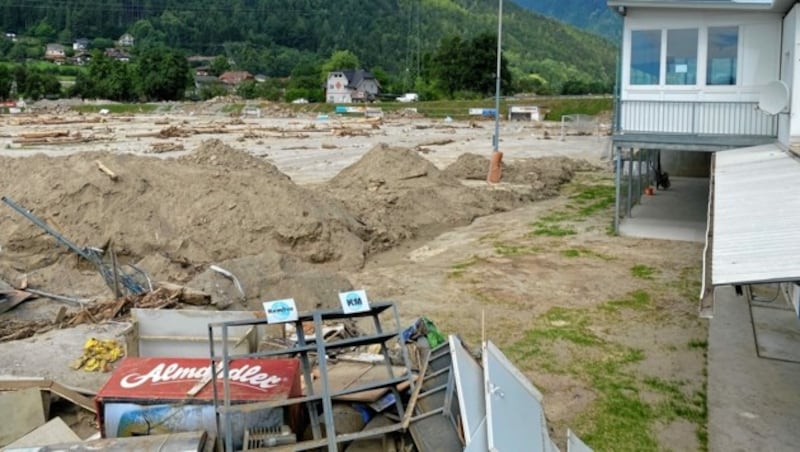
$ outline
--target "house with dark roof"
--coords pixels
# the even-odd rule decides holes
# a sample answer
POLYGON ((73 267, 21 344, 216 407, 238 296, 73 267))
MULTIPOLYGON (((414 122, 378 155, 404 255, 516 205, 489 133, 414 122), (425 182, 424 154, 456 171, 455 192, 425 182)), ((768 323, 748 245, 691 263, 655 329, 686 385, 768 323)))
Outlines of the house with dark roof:
POLYGON ((377 79, 368 71, 361 69, 356 70, 351 70, 333 71, 328 74, 326 86, 326 99, 327 103, 341 103, 370 102, 376 99, 380 89, 380 85, 377 79))

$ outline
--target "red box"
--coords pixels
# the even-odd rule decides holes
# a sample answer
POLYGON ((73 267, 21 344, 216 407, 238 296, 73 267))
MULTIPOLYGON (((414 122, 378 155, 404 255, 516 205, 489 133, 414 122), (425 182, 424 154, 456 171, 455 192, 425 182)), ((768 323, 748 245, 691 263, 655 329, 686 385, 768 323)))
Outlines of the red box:
MULTIPOLYGON (((125 358, 118 365, 95 398, 101 433, 106 437, 128 436, 199 430, 216 430, 216 419, 213 407, 213 386, 210 381, 193 397, 189 393, 198 383, 211 374, 210 360, 201 358, 192 359, 174 358, 125 358)), ((302 396, 299 361, 295 359, 240 359, 231 361, 229 367, 231 404, 259 401, 278 401, 302 396)), ((238 415, 234 419, 234 438, 241 438, 244 428, 259 427, 270 427, 286 423, 294 424, 294 419, 288 419, 282 408, 238 415)), ((217 379, 218 401, 223 395, 222 372, 220 371, 217 379)))

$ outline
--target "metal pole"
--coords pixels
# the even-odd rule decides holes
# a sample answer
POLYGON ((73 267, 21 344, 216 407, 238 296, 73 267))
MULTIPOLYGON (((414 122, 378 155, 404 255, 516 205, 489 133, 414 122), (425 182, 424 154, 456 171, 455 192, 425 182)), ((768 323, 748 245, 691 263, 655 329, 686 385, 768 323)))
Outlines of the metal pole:
POLYGON ((495 105, 495 129, 493 139, 493 152, 499 152, 499 132, 500 103, 501 83, 501 69, 502 55, 501 51, 502 47, 502 27, 503 5, 503 0, 499 0, 498 24, 497 45, 496 82, 495 105))
POLYGON ((615 176, 615 206, 614 229, 614 233, 618 235, 619 231, 621 198, 621 189, 623 165, 622 160, 622 151, 621 147, 614 146, 615 160, 615 169, 616 167, 615 176))

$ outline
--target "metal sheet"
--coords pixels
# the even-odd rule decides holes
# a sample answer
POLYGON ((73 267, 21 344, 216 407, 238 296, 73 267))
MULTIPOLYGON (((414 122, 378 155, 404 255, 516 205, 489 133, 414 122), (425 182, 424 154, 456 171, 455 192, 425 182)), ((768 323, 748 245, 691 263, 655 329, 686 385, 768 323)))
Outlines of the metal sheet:
POLYGON ((519 372, 493 343, 487 341, 483 356, 483 364, 486 383, 486 401, 488 441, 489 450, 504 451, 518 450, 520 444, 524 444, 532 451, 541 451, 550 450, 551 443, 546 426, 541 393, 519 372))
POLYGON ((484 382, 483 371, 481 367, 464 347, 460 339, 452 335, 448 339, 453 362, 453 368, 463 427, 466 444, 469 446, 479 426, 486 416, 486 412, 484 392, 484 382))
POLYGON ((78 442, 17 449, 9 449, 9 452, 90 452, 101 450, 111 450, 125 452, 161 450, 166 451, 180 451, 189 452, 194 451, 201 452, 207 441, 207 432, 187 432, 162 435, 143 436, 124 438, 113 438, 101 439, 83 442, 78 442))
POLYGON ((800 179, 800 160, 775 144, 717 152, 714 175, 713 239, 712 246, 712 285, 725 285, 800 280, 800 241, 796 239, 800 230, 800 197, 797 193, 797 183, 800 179))

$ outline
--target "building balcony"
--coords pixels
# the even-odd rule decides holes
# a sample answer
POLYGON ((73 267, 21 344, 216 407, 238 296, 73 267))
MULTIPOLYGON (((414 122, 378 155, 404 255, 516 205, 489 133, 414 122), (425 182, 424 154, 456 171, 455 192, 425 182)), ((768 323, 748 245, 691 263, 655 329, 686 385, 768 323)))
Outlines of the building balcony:
POLYGON ((778 115, 769 115, 758 109, 756 102, 719 102, 622 100, 617 103, 617 121, 615 125, 614 138, 615 145, 625 147, 710 151, 736 147, 750 146, 774 142, 778 136, 778 115))

